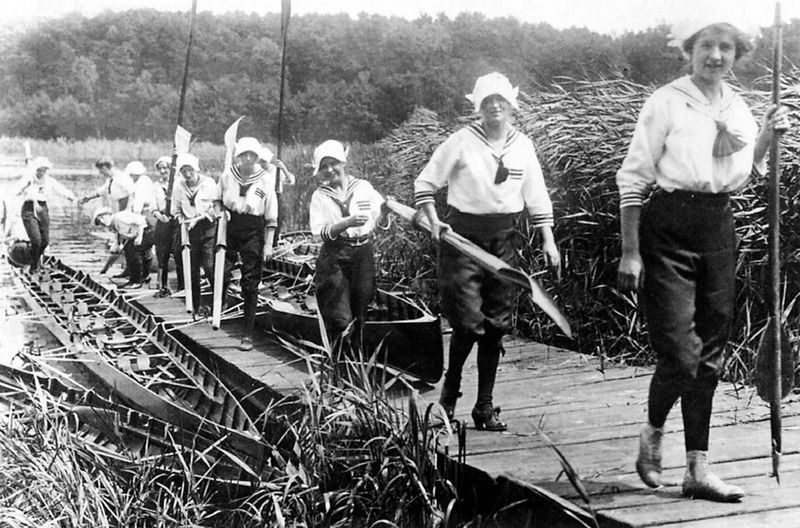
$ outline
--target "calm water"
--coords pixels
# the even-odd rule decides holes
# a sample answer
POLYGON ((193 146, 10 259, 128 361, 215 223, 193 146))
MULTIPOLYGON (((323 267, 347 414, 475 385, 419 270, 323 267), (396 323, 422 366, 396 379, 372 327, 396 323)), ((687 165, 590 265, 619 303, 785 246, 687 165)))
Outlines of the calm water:
MULTIPOLYGON (((99 271, 108 256, 109 233, 91 224, 91 217, 95 208, 101 205, 101 199, 96 199, 81 207, 66 200, 59 199, 49 203, 51 222, 50 236, 51 241, 46 253, 61 258, 73 266, 88 271, 99 271)), ((33 344, 45 350, 58 347, 58 342, 26 307, 13 283, 8 262, 3 257, 0 261, 0 361, 8 363, 15 353, 27 345, 33 344)), ((20 205, 12 196, 17 179, 0 179, 0 195, 9 207, 9 216, 12 222, 17 221, 12 234, 24 233, 19 217, 20 205)), ((98 175, 90 177, 85 176, 59 177, 58 179, 79 197, 88 194, 102 182, 102 178, 98 175)))

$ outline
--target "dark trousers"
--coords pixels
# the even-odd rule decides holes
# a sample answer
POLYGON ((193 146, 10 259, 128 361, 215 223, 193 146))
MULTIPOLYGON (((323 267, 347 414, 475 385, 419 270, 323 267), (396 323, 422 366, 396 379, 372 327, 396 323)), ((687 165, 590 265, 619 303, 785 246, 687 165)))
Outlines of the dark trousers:
POLYGON ((243 298, 244 320, 245 331, 248 336, 253 333, 258 297, 258 288, 261 278, 263 266, 263 250, 265 242, 265 220, 263 216, 250 215, 231 212, 231 217, 227 229, 227 243, 224 287, 222 292, 227 292, 231 270, 236 261, 238 256, 242 263, 240 286, 243 298))
POLYGON ((49 231, 50 221, 49 210, 46 202, 36 202, 28 200, 22 204, 21 215, 24 227, 30 242, 30 269, 35 270, 40 265, 40 258, 46 248, 49 244, 49 231))
POLYGON ((216 224, 206 219, 199 221, 195 228, 189 231, 189 237, 191 253, 191 283, 193 306, 195 313, 201 305, 200 284, 200 269, 202 268, 206 277, 210 283, 213 291, 214 283, 214 249, 216 241, 216 224))
MULTIPOLYGON (((516 293, 515 286, 499 279, 447 244, 441 244, 437 267, 437 272, 443 311, 454 331, 449 352, 448 368, 445 377, 443 395, 458 394, 464 365, 474 343, 478 342, 478 395, 475 407, 484 410, 493 407, 493 391, 499 359, 503 353, 502 336, 511 326, 516 293)), ((517 267, 516 238, 513 215, 472 215, 463 213, 451 208, 446 219, 455 231, 513 267, 517 267)))
POLYGON ((141 245, 134 245, 133 240, 127 241, 124 252, 129 272, 129 282, 138 283, 142 282, 148 278, 150 272, 151 260, 151 254, 150 249, 153 245, 153 232, 151 228, 145 227, 141 245))
POLYGON ((154 231, 154 237, 156 257, 159 268, 160 283, 160 287, 165 288, 168 286, 168 279, 169 263, 170 255, 174 258, 178 282, 178 289, 184 289, 184 284, 179 231, 177 220, 172 217, 169 222, 157 222, 154 231))
POLYGON ((375 294, 375 274, 374 249, 370 242, 357 246, 352 246, 335 241, 324 243, 316 260, 314 284, 316 296, 320 311, 329 333, 335 336, 344 331, 353 320, 363 321, 364 315, 375 294))
POLYGON ((662 427, 673 405, 680 397, 685 431, 686 450, 707 450, 712 403, 733 318, 736 264, 734 222, 727 195, 712 195, 677 191, 672 193, 656 192, 643 212, 640 229, 641 251, 645 271, 643 299, 650 342, 657 356, 656 370, 650 384, 648 414, 649 422, 656 427, 662 427))

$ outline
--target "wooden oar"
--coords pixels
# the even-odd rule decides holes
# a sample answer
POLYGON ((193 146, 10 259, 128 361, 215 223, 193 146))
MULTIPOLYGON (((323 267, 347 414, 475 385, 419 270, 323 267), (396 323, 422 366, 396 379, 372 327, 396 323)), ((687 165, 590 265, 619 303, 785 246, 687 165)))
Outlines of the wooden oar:
MULTIPOLYGON (((450 231, 442 232, 442 240, 446 243, 472 260, 488 271, 496 275, 502 279, 518 285, 530 292, 532 301, 544 311, 569 338, 573 337, 569 322, 550 296, 535 279, 518 269, 511 267, 501 259, 487 252, 472 242, 457 233, 450 231)), ((427 218, 410 207, 393 200, 387 200, 385 203, 388 209, 414 224, 429 232, 431 228, 427 218)))
MULTIPOLYGON (((781 400, 791 392, 794 372, 794 358, 788 336, 783 326, 780 278, 780 134, 776 130, 773 135, 770 156, 769 185, 769 287, 768 298, 771 306, 767 327, 760 341, 757 353, 756 370, 756 386, 758 395, 770 404, 771 444, 773 475, 780 484, 780 463, 782 448, 782 431, 781 400)), ((772 85, 772 102, 777 111, 781 98, 782 30, 780 2, 776 2, 775 10, 772 85)))
POLYGON ((191 264, 191 247, 188 228, 187 224, 184 222, 180 222, 181 243, 182 251, 181 250, 183 268, 185 291, 185 306, 187 313, 191 313, 193 310, 192 275, 191 264))
POLYGON ((188 78, 193 38, 195 26, 197 4, 197 0, 192 0, 192 5, 190 19, 190 26, 184 68, 182 83, 180 92, 179 105, 177 119, 176 140, 175 138, 166 194, 166 204, 164 214, 169 215, 171 207, 171 200, 174 183, 175 174, 177 170, 176 166, 178 153, 178 140, 179 130, 182 129, 187 89, 188 85, 188 78))
POLYGON ((124 243, 119 250, 110 254, 107 260, 102 268, 99 273, 104 275, 112 265, 117 261, 128 245, 132 243, 132 239, 127 239, 124 243))
MULTIPOLYGON (((291 15, 291 0, 281 0, 281 38, 282 44, 278 118, 277 141, 277 148, 276 157, 281 160, 282 150, 282 142, 284 99, 286 71, 286 54, 288 35, 289 22, 291 15)), ((278 204, 278 222, 272 244, 277 245, 279 239, 279 235, 282 230, 285 216, 284 209, 284 203, 282 197, 283 186, 281 180, 281 169, 276 167, 275 189, 276 197, 278 204)))
POLYGON ((225 293, 223 288, 224 282, 225 265, 227 242, 227 214, 223 212, 218 221, 215 255, 213 286, 212 325, 213 330, 219 329, 221 323, 222 303, 225 293))

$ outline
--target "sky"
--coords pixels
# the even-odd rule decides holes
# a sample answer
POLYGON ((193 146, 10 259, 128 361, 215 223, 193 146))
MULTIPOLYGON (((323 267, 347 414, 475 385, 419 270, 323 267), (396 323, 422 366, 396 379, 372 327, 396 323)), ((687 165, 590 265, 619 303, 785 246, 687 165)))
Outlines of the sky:
MULTIPOLYGON (((612 35, 630 31, 637 31, 663 23, 672 23, 688 17, 702 16, 708 13, 733 13, 736 18, 763 26, 770 25, 774 18, 775 1, 771 0, 293 0, 292 14, 321 13, 346 13, 356 17, 360 12, 413 19, 421 14, 436 15, 442 12, 451 17, 461 12, 478 12, 490 17, 512 16, 526 22, 545 22, 559 29, 571 27, 585 27, 595 31, 612 35)), ((92 16, 109 9, 116 11, 145 7, 168 11, 189 11, 192 0, 0 0, 0 19, 3 23, 19 26, 72 12, 92 16)), ((234 11, 263 13, 280 11, 280 0, 198 0, 198 10, 219 13, 234 11)), ((782 0, 783 19, 800 18, 800 0, 782 0)))

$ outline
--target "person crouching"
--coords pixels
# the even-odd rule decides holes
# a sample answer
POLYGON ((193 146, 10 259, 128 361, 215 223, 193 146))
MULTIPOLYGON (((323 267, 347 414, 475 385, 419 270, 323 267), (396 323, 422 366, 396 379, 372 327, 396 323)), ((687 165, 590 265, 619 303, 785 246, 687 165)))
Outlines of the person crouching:
POLYGON ((120 288, 139 288, 145 286, 149 281, 149 274, 151 261, 150 250, 153 244, 153 235, 144 216, 133 212, 129 210, 125 210, 114 213, 109 207, 101 207, 94 213, 93 223, 98 226, 104 226, 117 234, 122 241, 124 253, 127 263, 129 274, 129 281, 120 288))

